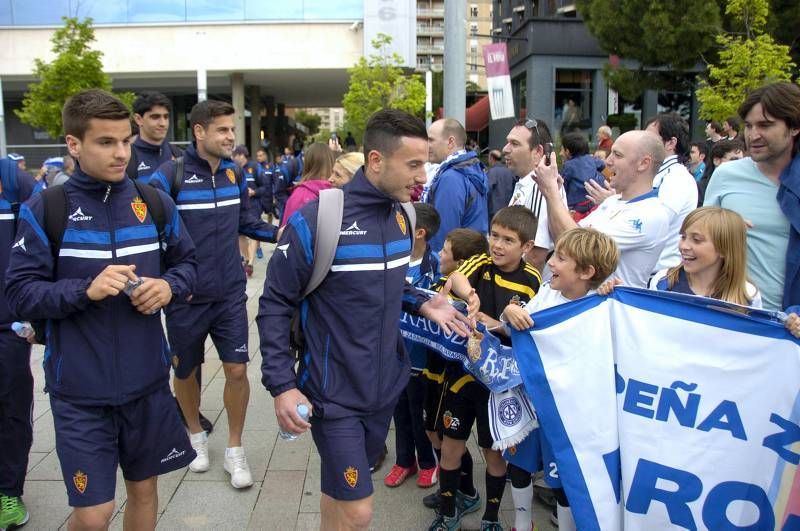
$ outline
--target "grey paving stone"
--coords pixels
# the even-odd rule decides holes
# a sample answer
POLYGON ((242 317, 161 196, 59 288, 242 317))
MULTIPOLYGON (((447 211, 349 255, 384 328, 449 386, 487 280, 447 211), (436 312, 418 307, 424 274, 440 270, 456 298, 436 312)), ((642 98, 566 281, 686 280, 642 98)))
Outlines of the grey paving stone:
POLYGON ((227 482, 216 481, 212 482, 183 481, 158 523, 157 528, 165 530, 188 529, 240 530, 247 527, 261 487, 259 482, 250 489, 244 490, 233 490, 227 482))
POLYGON ((287 441, 276 437, 275 442, 268 466, 268 470, 306 470, 309 460, 309 453, 313 445, 310 433, 306 433, 292 441, 287 441))
POLYGON ((45 458, 49 454, 46 452, 30 452, 28 462, 27 468, 27 472, 29 472, 45 458))
POLYGON ((67 496, 63 483, 60 479, 56 481, 26 481, 23 499, 31 516, 24 529, 57 529, 65 523, 71 511, 67 504, 67 496))
POLYGON ((303 496, 304 471, 268 471, 263 483, 262 488, 248 524, 248 529, 293 529, 296 524, 301 500, 303 496))

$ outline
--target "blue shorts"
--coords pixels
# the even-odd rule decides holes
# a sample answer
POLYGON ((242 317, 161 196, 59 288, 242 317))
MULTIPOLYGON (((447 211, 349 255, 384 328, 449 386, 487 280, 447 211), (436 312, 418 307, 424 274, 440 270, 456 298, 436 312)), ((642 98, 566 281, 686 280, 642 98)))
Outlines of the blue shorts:
POLYGON ((121 467, 125 480, 140 481, 186 467, 196 456, 182 423, 168 384, 158 390, 120 406, 81 406, 50 396, 56 439, 56 448, 69 498, 69 506, 84 507, 98 505, 113 500, 115 496, 117 466, 121 467))
POLYGON ((168 306, 166 312, 167 331, 172 355, 172 362, 176 377, 183 379, 188 378, 194 369, 204 363, 205 340, 210 335, 221 361, 232 363, 246 363, 250 360, 248 353, 248 337, 246 305, 246 297, 243 293, 239 299, 199 304, 176 304, 168 306))
POLYGON ((540 470, 544 470, 544 480, 550 488, 561 488, 561 483, 552 448, 542 433, 540 429, 536 428, 522 442, 504 451, 503 456, 505 460, 532 474, 540 470))
POLYGON ((395 405, 372 415, 355 416, 333 419, 323 419, 315 416, 311 419, 313 439, 321 458, 321 492, 337 500, 350 501, 367 498, 374 492, 370 472, 370 463, 376 462, 384 447, 395 405))

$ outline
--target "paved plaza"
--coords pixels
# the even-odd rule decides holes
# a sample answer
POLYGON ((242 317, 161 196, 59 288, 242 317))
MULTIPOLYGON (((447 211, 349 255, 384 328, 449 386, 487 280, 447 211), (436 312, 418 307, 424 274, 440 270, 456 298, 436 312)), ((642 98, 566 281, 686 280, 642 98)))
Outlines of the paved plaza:
MULTIPOLYGON (((222 466, 224 450, 227 439, 227 422, 223 407, 224 374, 213 347, 209 341, 203 373, 202 411, 216 426, 208 441, 212 469, 201 475, 183 469, 159 478, 158 528, 163 530, 184 529, 229 529, 314 530, 320 528, 319 501, 320 494, 319 457, 313 447, 310 434, 306 434, 294 441, 280 440, 271 397, 260 382, 260 357, 258 335, 255 320, 267 264, 273 245, 264 245, 265 258, 256 262, 254 275, 248 282, 249 345, 252 362, 248 369, 251 393, 243 442, 255 482, 251 488, 242 490, 232 488, 222 466)), ((55 449, 53 423, 48 397, 43 393, 42 346, 33 349, 31 364, 35 379, 34 436, 25 488, 24 500, 31 513, 31 519, 24 529, 63 529, 70 511, 55 449)), ((393 463, 393 430, 388 441, 390 454, 382 468, 373 475, 375 483, 375 516, 372 530, 426 530, 435 513, 422 505, 421 498, 434 490, 418 488, 412 478, 396 490, 385 487, 381 481, 393 463)), ((111 528, 121 530, 126 498, 122 476, 118 473, 115 516, 111 528)), ((468 443, 475 460, 475 478, 483 499, 484 462, 473 437, 468 443)), ((501 518, 505 529, 511 529, 514 515, 509 483, 502 504, 501 518)), ((556 529, 550 525, 547 508, 536 500, 534 509, 539 531, 556 529)), ((479 529, 481 510, 466 517, 463 523, 463 529, 479 529)))

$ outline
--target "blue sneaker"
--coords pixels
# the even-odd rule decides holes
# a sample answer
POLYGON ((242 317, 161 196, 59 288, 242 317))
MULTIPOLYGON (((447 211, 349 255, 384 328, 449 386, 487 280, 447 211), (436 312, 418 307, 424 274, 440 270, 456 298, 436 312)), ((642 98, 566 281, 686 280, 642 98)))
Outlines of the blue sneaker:
POLYGON ((476 489, 474 496, 468 496, 460 491, 457 491, 456 496, 456 511, 459 518, 463 516, 474 512, 480 509, 481 505, 481 500, 479 494, 476 489))
POLYGON ((434 520, 428 529, 428 531, 456 531, 460 529, 460 516, 448 517, 443 515, 437 514, 434 520))
POLYGON ((261 247, 258 247, 256 250, 256 257, 259 259, 263 259, 264 256, 261 247))

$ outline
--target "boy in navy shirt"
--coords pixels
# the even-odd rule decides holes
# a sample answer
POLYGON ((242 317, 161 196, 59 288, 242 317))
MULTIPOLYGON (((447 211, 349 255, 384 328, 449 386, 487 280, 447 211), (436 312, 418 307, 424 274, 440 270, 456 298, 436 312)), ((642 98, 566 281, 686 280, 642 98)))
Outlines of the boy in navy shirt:
MULTIPOLYGON (((396 463, 384 478, 384 485, 391 487, 400 486, 409 476, 413 476, 419 469, 418 486, 425 488, 435 485, 438 480, 438 464, 430 442, 426 435, 423 421, 426 381, 421 374, 426 362, 427 349, 419 345, 405 341, 411 364, 411 376, 405 390, 401 393, 394 411, 396 458, 396 463)), ((427 241, 439 230, 440 218, 436 210, 431 205, 423 203, 414 203, 417 218, 413 245, 406 280, 413 286, 429 290, 439 277, 439 261, 437 255, 432 251, 427 241)))

